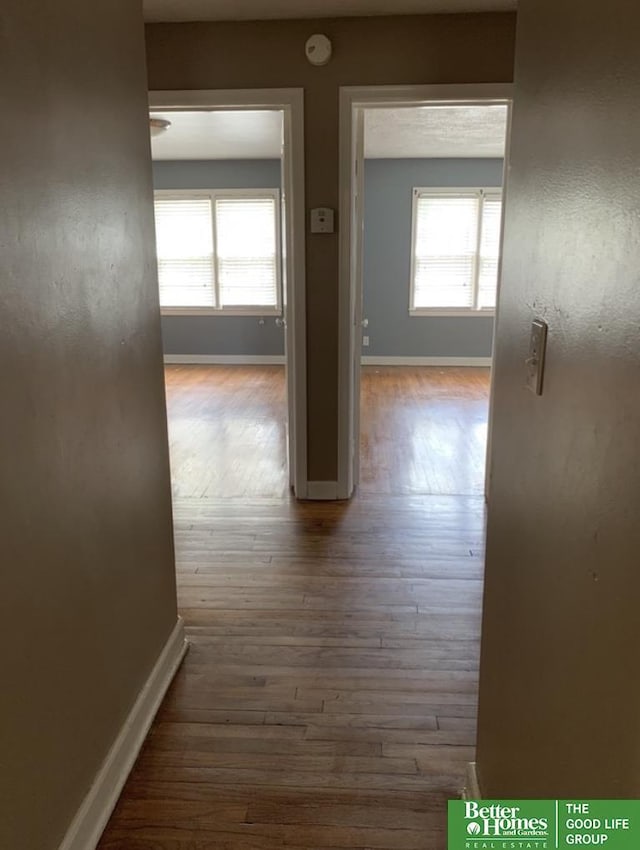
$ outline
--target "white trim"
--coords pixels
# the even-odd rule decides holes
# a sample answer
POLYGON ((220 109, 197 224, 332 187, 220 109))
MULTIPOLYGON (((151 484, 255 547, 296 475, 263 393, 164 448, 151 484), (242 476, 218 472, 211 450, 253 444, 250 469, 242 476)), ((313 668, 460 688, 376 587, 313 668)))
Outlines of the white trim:
MULTIPOLYGON (((365 143, 364 110, 356 110, 354 117, 354 126, 351 173, 353 197, 350 226, 352 232, 361 232, 364 220, 365 162, 365 143)), ((350 351, 350 360, 356 368, 362 340, 364 285, 364 239, 360 237, 350 259, 351 279, 354 283, 351 299, 350 314, 356 320, 350 351)), ((349 446, 349 451, 352 457, 346 489, 351 493, 360 478, 360 462, 359 439, 361 432, 361 414, 360 403, 349 407, 351 440, 349 446)))
POLYGON ((246 308, 237 307, 213 308, 162 307, 161 308, 161 316, 205 316, 211 318, 250 317, 276 318, 281 317, 281 308, 250 307, 246 308))
POLYGON ((207 111, 212 108, 244 111, 249 110, 268 110, 283 109, 290 105, 302 91, 303 89, 289 88, 268 89, 225 89, 163 90, 157 90, 149 92, 149 105, 151 110, 156 111, 172 110, 177 111, 207 111))
POLYGON ((178 618, 175 626, 100 769, 60 845, 59 850, 93 850, 97 845, 150 728, 151 724, 188 648, 182 619, 178 618))
POLYGON ((495 309, 489 308, 473 309, 473 308, 454 310, 446 310, 435 308, 417 308, 415 309, 409 309, 409 314, 411 318, 465 318, 486 317, 493 318, 495 315, 495 309))
MULTIPOLYGON (((494 385, 495 371, 491 371, 490 383, 486 458, 485 469, 485 502, 489 504, 491 479, 494 406, 495 392, 494 385)), ((500 296, 502 280, 503 253, 501 250, 499 263, 495 318, 493 327, 492 354, 495 357, 495 352, 499 314, 500 296)), ((501 244, 504 245, 504 240, 506 216, 506 203, 508 196, 509 177, 510 169, 506 167, 507 157, 505 157, 505 167, 503 171, 503 190, 502 194, 503 210, 501 225, 501 244)), ((512 131, 513 108, 509 108, 507 117, 506 148, 507 154, 510 150, 512 131)))
POLYGON ((361 240, 353 237, 361 232, 356 212, 359 201, 353 191, 361 161, 356 169, 358 139, 354 129, 364 108, 379 108, 403 106, 424 106, 432 103, 457 105, 478 103, 511 105, 514 88, 512 84, 481 84, 453 85, 340 87, 339 174, 340 222, 338 395, 338 498, 350 498, 357 483, 357 460, 359 456, 359 434, 354 426, 356 419, 354 412, 359 396, 357 360, 360 346, 353 343, 360 330, 359 298, 357 290, 361 285, 360 276, 352 272, 359 267, 354 258, 361 249, 361 240))
POLYGON ((465 784, 461 795, 463 800, 479 800, 483 799, 478 779, 477 770, 477 766, 475 762, 471 762, 466 765, 465 784))
POLYGON ((361 361, 361 365, 372 366, 418 366, 441 367, 490 367, 492 364, 492 357, 456 357, 402 356, 362 356, 361 361))
POLYGON ((307 379, 306 356, 306 272, 305 249, 306 225, 305 201, 304 120, 304 90, 299 88, 265 89, 154 91, 148 95, 151 110, 173 111, 222 109, 229 110, 283 110, 283 123, 282 192, 286 200, 286 335, 288 399, 289 465, 294 492, 298 498, 305 498, 307 493, 307 379))
POLYGON ((288 424, 289 442, 289 467, 290 483, 297 498, 304 499, 307 493, 307 419, 308 397, 307 391, 306 292, 306 240, 304 100, 304 89, 290 90, 290 107, 284 111, 283 134, 283 150, 290 155, 283 157, 283 174, 282 187, 286 212, 284 217, 286 258, 285 263, 286 282, 285 333, 287 360, 288 403, 290 412, 288 424))
POLYGON ((188 354, 184 355, 164 354, 164 363, 168 365, 175 364, 210 365, 285 365, 285 355, 208 355, 188 354))
POLYGON ((334 501, 338 499, 338 485, 337 481, 308 481, 307 500, 330 501, 334 501))
POLYGON ((513 98, 514 85, 510 83, 471 83, 469 84, 438 84, 395 86, 353 86, 341 87, 341 91, 352 103, 371 109, 403 106, 410 107, 421 107, 436 102, 442 105, 447 103, 451 105, 477 105, 477 100, 501 104, 513 98))

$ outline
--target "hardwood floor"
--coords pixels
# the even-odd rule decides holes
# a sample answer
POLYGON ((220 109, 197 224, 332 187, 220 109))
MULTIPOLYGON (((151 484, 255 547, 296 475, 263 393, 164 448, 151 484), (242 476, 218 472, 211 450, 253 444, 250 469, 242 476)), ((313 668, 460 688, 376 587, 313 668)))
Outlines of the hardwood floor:
MULTIPOLYGON (((478 495, 483 494, 489 383, 488 368, 363 367, 362 374, 361 409, 361 493, 403 494, 478 495)), ((286 451, 286 397, 283 367, 170 366, 166 368, 166 382, 174 498, 211 497, 285 497, 289 494, 286 451)))
POLYGON ((165 366, 173 493, 174 499, 198 497, 225 497, 288 496, 289 488, 286 449, 286 394, 284 366, 197 366, 165 366))
MULTIPOLYGON (((484 524, 483 499, 475 495, 389 495, 383 492, 361 492, 351 503, 298 503, 281 495, 214 496, 218 483, 201 490, 193 464, 174 484, 199 494, 174 499, 179 602, 192 646, 160 711, 100 845, 101 850, 310 850, 349 848, 391 850, 444 850, 446 843, 446 800, 459 794, 466 764, 474 755, 484 524)), ((175 371, 169 375, 169 411, 198 405, 175 371)), ((188 432, 176 428, 171 423, 172 453, 188 454, 188 432)), ((197 372, 193 377, 194 394, 205 394, 197 372)), ((265 401, 253 397, 256 409, 265 410, 265 401)), ((385 471, 381 489, 394 477, 385 471)))
POLYGON ((489 385, 489 369, 480 368, 372 367, 363 367, 361 375, 361 493, 414 494, 422 493, 441 494, 479 495, 484 493, 489 385))

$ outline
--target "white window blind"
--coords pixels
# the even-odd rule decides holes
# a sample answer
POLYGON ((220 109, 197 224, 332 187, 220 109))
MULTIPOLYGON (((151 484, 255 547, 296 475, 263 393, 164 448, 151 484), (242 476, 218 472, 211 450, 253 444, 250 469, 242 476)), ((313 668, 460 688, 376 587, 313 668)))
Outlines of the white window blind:
POLYGON ((480 309, 495 308, 499 261, 502 211, 502 198, 498 195, 485 195, 483 199, 482 228, 479 263, 478 305, 480 309))
POLYGON ((276 213, 276 203, 274 198, 221 198, 215 200, 217 248, 217 266, 221 306, 276 306, 278 299, 278 263, 276 213))
POLYGON ((161 306, 190 307, 216 307, 214 277, 214 260, 212 218, 210 198, 189 198, 157 198, 155 202, 155 212, 159 286, 161 306))
POLYGON ((209 190, 195 193, 156 192, 155 208, 159 285, 161 307, 169 309, 264 311, 277 312, 280 306, 279 194, 277 190, 209 190))
POLYGON ((435 308, 472 308, 474 296, 473 287, 475 254, 477 249, 477 226, 479 201, 477 197, 451 196, 419 196, 417 204, 417 213, 414 262, 414 305, 435 308))
POLYGON ((411 311, 476 311, 495 307, 500 240, 500 227, 502 202, 500 193, 486 194, 483 190, 455 191, 418 190, 414 191, 413 255, 412 260, 411 311))

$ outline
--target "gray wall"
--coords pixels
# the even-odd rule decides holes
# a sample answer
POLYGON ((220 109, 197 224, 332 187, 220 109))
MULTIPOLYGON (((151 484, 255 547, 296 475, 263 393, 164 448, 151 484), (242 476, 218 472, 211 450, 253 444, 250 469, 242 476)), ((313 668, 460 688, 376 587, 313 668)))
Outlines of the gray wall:
POLYGON ((361 349, 364 356, 402 356, 491 357, 494 318, 486 316, 427 318, 409 316, 409 299, 412 223, 412 191, 414 187, 500 187, 502 183, 503 160, 489 159, 464 160, 460 159, 382 159, 365 161, 364 314, 369 320, 370 347, 361 349))
POLYGON ((640 679, 638 672, 640 573, 639 565, 640 421, 640 264, 638 170, 640 59, 637 42, 640 8, 627 0, 614 0, 606 5, 588 0, 519 0, 515 101, 502 286, 495 364, 495 410, 480 681, 478 760, 481 788, 485 797, 587 799, 640 798, 640 679), (531 321, 538 316, 550 323, 544 395, 537 397, 523 389, 531 321))
MULTIPOLYGON (((226 355, 284 355, 284 334, 282 329, 276 326, 274 316, 265 316, 261 325, 259 316, 232 316, 228 317, 208 316, 166 316, 162 317, 163 350, 165 354, 226 355)), ((279 188, 281 183, 280 160, 221 160, 217 161, 157 161, 153 163, 154 189, 251 188, 279 188)))
POLYGON ((123 0, 62 1, 4 0, 0 30, 0 66, 5 84, 0 90, 2 116, 0 234, 2 413, 0 418, 1 588, 2 612, 0 726, 0 847, 14 850, 53 850, 57 848, 177 621, 169 471, 154 245, 147 95, 140 5, 123 0))

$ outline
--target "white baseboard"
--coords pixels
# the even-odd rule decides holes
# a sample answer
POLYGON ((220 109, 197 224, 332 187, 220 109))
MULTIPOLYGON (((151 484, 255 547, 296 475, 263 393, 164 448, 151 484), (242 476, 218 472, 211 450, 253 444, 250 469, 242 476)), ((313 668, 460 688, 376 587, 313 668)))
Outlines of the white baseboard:
POLYGON ((164 354, 164 364, 238 365, 285 365, 285 355, 200 355, 190 354, 184 355, 164 354))
MULTIPOLYGON (((492 363, 492 357, 433 357, 409 356, 405 357, 387 356, 362 356, 361 365, 374 366, 420 366, 443 367, 490 367, 492 363)), ((188 354, 184 355, 164 354, 164 363, 168 365, 190 364, 195 365, 285 365, 285 355, 206 355, 188 354)))
POLYGON ((361 356, 361 365, 374 366, 421 366, 444 367, 490 367, 492 364, 492 357, 433 357, 409 356, 405 357, 387 356, 361 356))
POLYGON ((330 501, 334 501, 338 499, 338 481, 309 481, 307 484, 307 491, 306 498, 309 500, 330 501))
POLYGON ((188 646, 184 632, 183 620, 179 618, 151 673, 147 679, 93 783, 71 824, 58 850, 93 850, 97 845, 147 735, 152 722, 171 682, 180 665, 188 646))
POLYGON ((477 773, 477 766, 475 762, 471 762, 467 764, 466 771, 465 786, 462 792, 462 799, 467 800, 478 800, 483 799, 482 796, 477 773))

